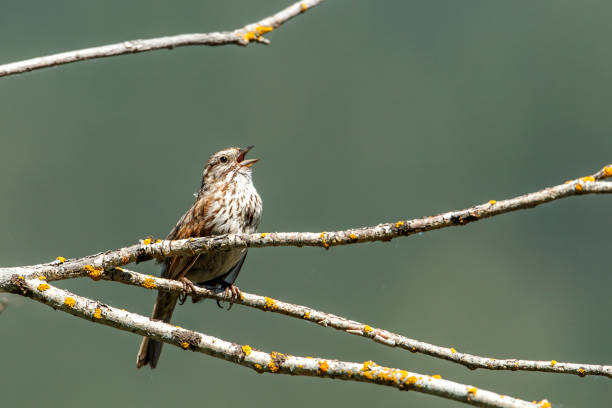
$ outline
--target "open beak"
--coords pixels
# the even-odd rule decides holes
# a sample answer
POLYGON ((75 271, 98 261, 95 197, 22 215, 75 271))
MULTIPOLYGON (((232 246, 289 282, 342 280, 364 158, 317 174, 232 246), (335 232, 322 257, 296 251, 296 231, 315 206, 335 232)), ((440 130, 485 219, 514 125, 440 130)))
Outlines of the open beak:
POLYGON ((258 161, 260 159, 255 159, 243 160, 245 159, 245 155, 255 146, 252 145, 247 147, 240 150, 239 153, 238 157, 236 159, 237 163, 238 163, 243 166, 250 167, 258 161))

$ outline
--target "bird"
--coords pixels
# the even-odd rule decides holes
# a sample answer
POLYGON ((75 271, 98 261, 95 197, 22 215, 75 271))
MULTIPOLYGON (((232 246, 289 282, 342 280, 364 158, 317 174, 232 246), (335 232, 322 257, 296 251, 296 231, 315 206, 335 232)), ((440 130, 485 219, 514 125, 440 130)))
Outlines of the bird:
MULTIPOLYGON (((166 239, 171 240, 227 234, 255 233, 261 220, 262 201, 252 182, 252 167, 259 159, 245 159, 245 155, 254 147, 250 146, 244 148, 232 147, 224 149, 210 156, 203 170, 201 186, 196 195, 195 202, 179 220, 166 239)), ((197 301, 193 296, 194 286, 202 286, 224 291, 228 299, 238 299, 241 294, 240 290, 234 283, 245 261, 247 248, 235 248, 229 250, 210 253, 202 253, 189 256, 175 256, 162 260, 162 277, 181 281, 185 287, 185 293, 192 294, 193 302, 197 301)), ((183 303, 186 296, 159 290, 151 318, 168 323, 179 298, 183 303)), ((163 343, 144 336, 137 357, 137 368, 149 365, 152 369, 157 366, 163 343)))

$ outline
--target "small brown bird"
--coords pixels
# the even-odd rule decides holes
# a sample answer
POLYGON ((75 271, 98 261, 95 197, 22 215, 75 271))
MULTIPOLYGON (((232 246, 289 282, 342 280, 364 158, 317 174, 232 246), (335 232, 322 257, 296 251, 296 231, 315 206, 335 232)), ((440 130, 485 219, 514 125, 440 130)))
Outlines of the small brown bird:
MULTIPOLYGON (((219 151, 210 157, 204 169, 201 186, 194 203, 167 236, 168 240, 226 234, 254 233, 259 225, 262 208, 262 202, 252 182, 252 166, 258 159, 245 160, 245 155, 253 146, 243 148, 232 147, 219 151)), ((186 292, 193 291, 194 285, 225 289, 227 297, 235 299, 240 296, 240 291, 234 284, 247 255, 247 249, 233 249, 214 253, 203 253, 193 256, 176 256, 163 261, 161 277, 178 280, 184 283, 186 292)), ((163 343, 144 337, 137 358, 137 368, 148 365, 155 369, 159 359, 163 343)), ((169 322, 178 299, 178 294, 159 291, 151 319, 169 322)))

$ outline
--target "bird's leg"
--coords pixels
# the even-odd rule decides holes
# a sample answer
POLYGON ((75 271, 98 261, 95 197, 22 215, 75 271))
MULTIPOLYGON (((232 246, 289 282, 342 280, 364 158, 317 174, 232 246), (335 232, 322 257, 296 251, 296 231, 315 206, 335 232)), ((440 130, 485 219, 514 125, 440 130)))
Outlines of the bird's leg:
MULTIPOLYGON (((224 295, 227 299, 229 303, 228 312, 233 305, 235 301, 242 299, 242 294, 240 290, 237 286, 223 282, 222 285, 224 288, 224 295)), ((222 308, 219 300, 217 300, 217 305, 222 308)))
POLYGON ((195 292, 196 292, 196 288, 192 281, 187 278, 184 276, 180 278, 179 277, 178 281, 182 282, 184 287, 184 292, 179 295, 179 301, 180 305, 183 305, 186 300, 187 296, 190 295, 193 297, 195 292))

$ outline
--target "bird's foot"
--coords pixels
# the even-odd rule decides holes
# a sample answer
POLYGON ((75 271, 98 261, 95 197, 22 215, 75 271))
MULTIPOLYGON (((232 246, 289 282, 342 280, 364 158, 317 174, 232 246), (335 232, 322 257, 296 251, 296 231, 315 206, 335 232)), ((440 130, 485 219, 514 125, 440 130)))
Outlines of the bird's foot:
MULTIPOLYGON (((231 284, 226 286, 225 285, 224 293, 225 299, 229 302, 229 306, 227 310, 229 311, 233 305, 235 301, 242 299, 242 294, 238 286, 231 284)), ((222 308, 222 306, 219 299, 216 302, 219 307, 222 308)))
POLYGON ((182 283, 183 283, 184 288, 184 292, 179 295, 179 305, 183 305, 186 300, 187 296, 191 295, 193 299, 193 297, 196 291, 196 288, 192 281, 185 277, 184 277, 177 279, 182 283))

